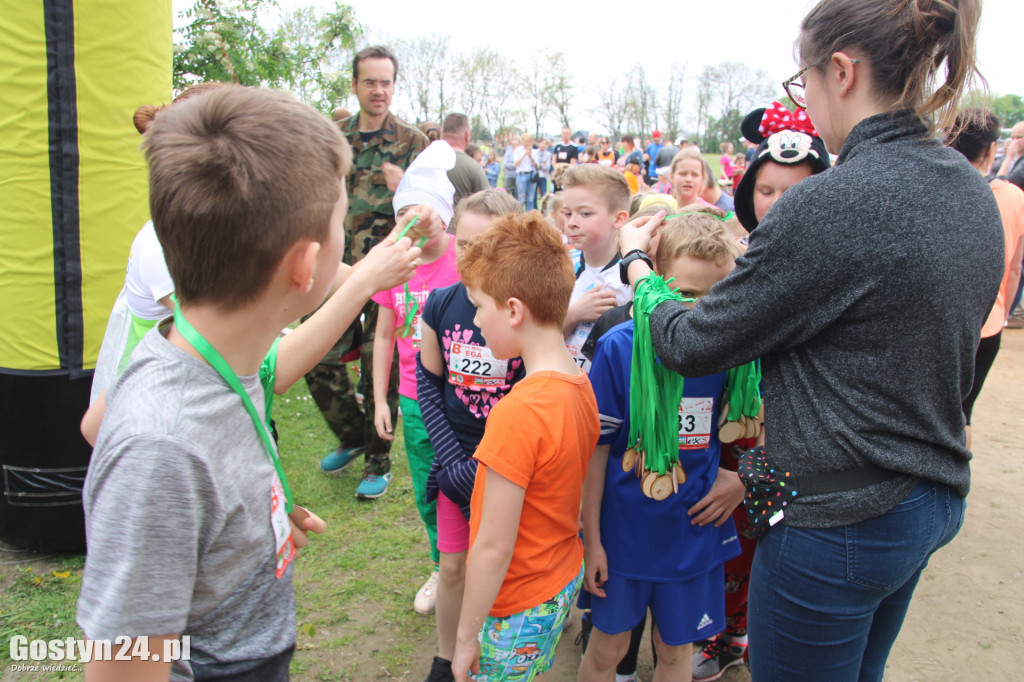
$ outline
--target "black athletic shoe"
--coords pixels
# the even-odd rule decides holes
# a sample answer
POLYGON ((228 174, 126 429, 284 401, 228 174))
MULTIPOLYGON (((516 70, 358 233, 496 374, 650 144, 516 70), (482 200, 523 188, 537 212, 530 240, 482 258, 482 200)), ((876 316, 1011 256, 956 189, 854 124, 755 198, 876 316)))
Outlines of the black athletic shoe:
POLYGON ((435 656, 433 660, 430 672, 425 682, 454 682, 454 676, 451 667, 451 662, 445 659, 435 656))

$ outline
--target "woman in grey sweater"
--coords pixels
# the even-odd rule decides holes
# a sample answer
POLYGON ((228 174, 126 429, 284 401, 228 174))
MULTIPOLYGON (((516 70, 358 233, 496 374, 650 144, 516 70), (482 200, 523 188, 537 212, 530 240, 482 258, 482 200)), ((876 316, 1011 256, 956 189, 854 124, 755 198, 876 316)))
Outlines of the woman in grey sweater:
MULTIPOLYGON (((822 0, 803 21, 798 43, 801 71, 784 84, 793 102, 805 107, 829 150, 840 155, 833 169, 807 179, 787 191, 750 236, 750 247, 734 271, 691 310, 672 301, 660 304, 651 316, 651 334, 662 362, 686 376, 702 376, 762 358, 768 461, 776 470, 790 471, 799 494, 757 547, 750 586, 750 657, 753 680, 879 680, 928 556, 953 538, 961 525, 971 475, 960 400, 971 389, 974 353, 983 321, 995 299, 1001 276, 1003 247, 999 213, 990 189, 963 157, 939 143, 932 126, 949 129, 963 91, 975 73, 974 42, 981 7, 978 0, 822 0), (940 87, 931 92, 932 77, 939 75, 940 87)), ((619 240, 632 284, 650 272, 630 251, 647 248, 653 222, 625 226, 619 240)))

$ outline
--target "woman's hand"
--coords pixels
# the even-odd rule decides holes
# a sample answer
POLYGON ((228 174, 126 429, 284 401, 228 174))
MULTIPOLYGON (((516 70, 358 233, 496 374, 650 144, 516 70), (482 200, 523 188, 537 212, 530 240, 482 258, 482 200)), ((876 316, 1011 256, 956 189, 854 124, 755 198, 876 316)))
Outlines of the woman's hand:
POLYGON ((646 252, 650 246, 651 238, 655 228, 661 224, 666 214, 665 211, 660 211, 654 215, 641 217, 629 222, 621 228, 619 236, 620 253, 625 254, 638 249, 646 252))

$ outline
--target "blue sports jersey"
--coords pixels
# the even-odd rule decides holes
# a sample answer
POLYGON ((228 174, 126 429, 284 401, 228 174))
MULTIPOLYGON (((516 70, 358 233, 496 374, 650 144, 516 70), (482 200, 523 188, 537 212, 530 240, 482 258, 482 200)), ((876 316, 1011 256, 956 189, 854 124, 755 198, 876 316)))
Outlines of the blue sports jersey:
POLYGON ((705 573, 711 568, 739 554, 740 548, 732 518, 720 527, 691 525, 687 510, 709 492, 719 469, 720 444, 717 434, 717 421, 726 379, 726 372, 703 377, 686 379, 679 412, 680 440, 679 459, 686 473, 686 482, 680 484, 678 492, 661 501, 650 499, 643 494, 640 481, 632 471, 624 472, 621 465, 629 434, 629 396, 634 323, 631 319, 609 330, 598 342, 589 376, 597 399, 601 422, 600 444, 609 444, 610 450, 600 517, 602 543, 607 555, 609 573, 623 578, 660 582, 685 580, 705 573))

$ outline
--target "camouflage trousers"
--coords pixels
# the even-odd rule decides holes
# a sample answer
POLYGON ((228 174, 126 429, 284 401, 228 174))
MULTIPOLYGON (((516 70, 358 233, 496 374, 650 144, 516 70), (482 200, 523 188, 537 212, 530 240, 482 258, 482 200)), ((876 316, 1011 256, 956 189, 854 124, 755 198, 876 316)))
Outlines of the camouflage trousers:
MULTIPOLYGON (((372 385, 373 343, 377 321, 378 305, 370 300, 362 310, 362 325, 358 319, 343 335, 327 355, 305 376, 311 395, 321 411, 328 425, 337 437, 341 448, 366 447, 364 472, 380 475, 390 471, 390 442, 379 438, 374 423, 375 410, 372 385), (361 393, 365 396, 361 408, 355 397, 356 391, 343 358, 359 347, 361 393)), ((387 397, 392 424, 397 426, 398 392, 398 363, 397 348, 392 362, 387 397)))

